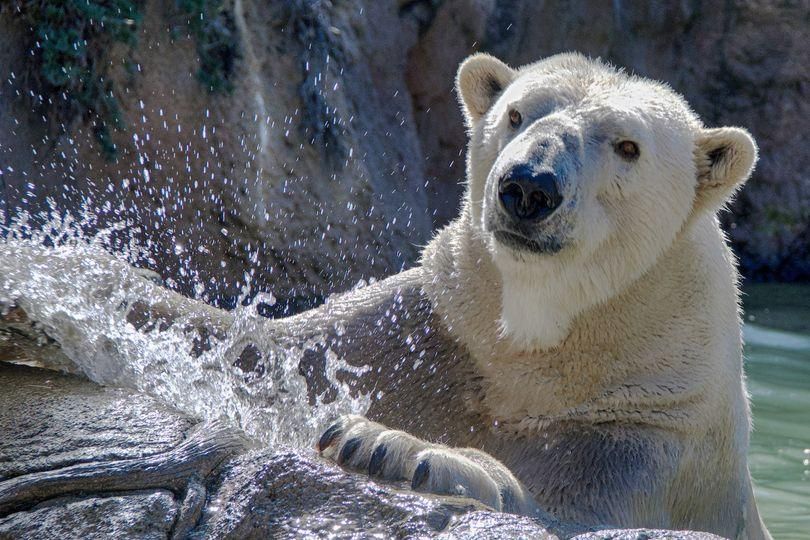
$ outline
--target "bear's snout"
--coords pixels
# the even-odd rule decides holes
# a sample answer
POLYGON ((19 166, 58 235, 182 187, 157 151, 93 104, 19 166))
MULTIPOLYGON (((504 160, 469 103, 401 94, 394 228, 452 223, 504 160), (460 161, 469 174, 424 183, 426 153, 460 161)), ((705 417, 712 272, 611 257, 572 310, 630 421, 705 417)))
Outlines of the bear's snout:
POLYGON ((558 180, 555 174, 548 172, 536 172, 526 165, 519 165, 507 172, 498 182, 498 196, 501 206, 508 216, 517 222, 529 224, 540 222, 552 214, 562 204, 562 198, 558 186, 558 180))

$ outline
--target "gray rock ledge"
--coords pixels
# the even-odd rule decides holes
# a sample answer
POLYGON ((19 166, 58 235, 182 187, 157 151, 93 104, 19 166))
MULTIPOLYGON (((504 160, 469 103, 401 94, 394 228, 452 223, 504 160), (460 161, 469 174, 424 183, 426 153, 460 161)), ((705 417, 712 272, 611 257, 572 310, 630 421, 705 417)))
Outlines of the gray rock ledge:
MULTIPOLYGON (((235 430, 215 423, 200 423, 152 399, 128 390, 105 388, 75 376, 0 362, 0 538, 238 538, 359 537, 520 538, 570 538, 584 531, 580 528, 488 511, 483 505, 463 498, 424 496, 397 485, 384 485, 345 472, 311 454, 257 448, 235 430)), ((614 530, 584 533, 576 539, 713 539, 713 535, 686 532, 614 530)))

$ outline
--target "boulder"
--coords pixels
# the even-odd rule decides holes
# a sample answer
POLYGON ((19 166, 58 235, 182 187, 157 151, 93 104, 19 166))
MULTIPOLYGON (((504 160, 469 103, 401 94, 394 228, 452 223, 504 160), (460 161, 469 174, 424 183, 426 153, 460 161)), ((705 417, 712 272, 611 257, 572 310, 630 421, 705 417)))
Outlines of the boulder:
MULTIPOLYGON (((129 390, 102 387, 76 376, 0 362, 0 505, 0 538, 234 538, 330 536, 337 538, 375 534, 385 537, 496 538, 568 538, 584 531, 582 527, 493 512, 477 502, 462 498, 425 495, 411 491, 404 485, 383 485, 344 471, 316 456, 314 450, 268 449, 246 440, 238 431, 215 422, 200 422, 151 398, 129 390)), ((712 540, 713 535, 659 531, 591 531, 578 538, 601 539, 680 538, 694 540, 712 540)))
POLYGON ((161 539, 169 537, 178 509, 177 504, 172 493, 165 490, 153 490, 146 492, 134 492, 128 495, 110 496, 63 497, 54 499, 28 510, 16 512, 0 519, 0 538, 28 538, 51 539, 82 538, 126 538, 161 539))

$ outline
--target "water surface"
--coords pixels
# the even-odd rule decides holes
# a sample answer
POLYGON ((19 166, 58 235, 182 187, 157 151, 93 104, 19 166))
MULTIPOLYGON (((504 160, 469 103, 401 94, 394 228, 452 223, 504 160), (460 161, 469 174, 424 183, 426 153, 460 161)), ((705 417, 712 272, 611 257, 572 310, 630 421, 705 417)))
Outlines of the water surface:
POLYGON ((754 429, 749 457, 760 512, 775 540, 810 539, 810 286, 766 284, 746 288, 745 304, 746 310, 746 364, 753 409, 754 429))

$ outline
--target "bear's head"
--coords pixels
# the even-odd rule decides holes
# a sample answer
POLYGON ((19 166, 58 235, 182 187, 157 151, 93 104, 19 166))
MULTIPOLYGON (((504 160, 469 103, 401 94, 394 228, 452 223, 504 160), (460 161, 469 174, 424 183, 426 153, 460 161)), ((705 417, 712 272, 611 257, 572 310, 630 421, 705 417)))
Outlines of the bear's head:
POLYGON ((467 192, 463 217, 481 237, 503 278, 502 327, 517 345, 548 350, 560 344, 567 336, 572 320, 586 309, 618 295, 653 266, 687 226, 716 211, 749 176, 757 157, 755 142, 745 130, 737 128, 706 129, 682 97, 663 84, 630 75, 578 54, 561 54, 515 70, 492 56, 476 53, 461 64, 456 83, 470 138, 467 161, 467 192))

